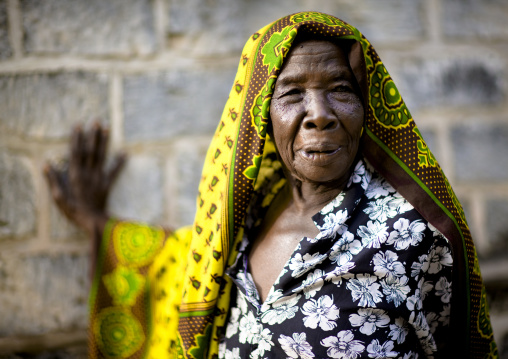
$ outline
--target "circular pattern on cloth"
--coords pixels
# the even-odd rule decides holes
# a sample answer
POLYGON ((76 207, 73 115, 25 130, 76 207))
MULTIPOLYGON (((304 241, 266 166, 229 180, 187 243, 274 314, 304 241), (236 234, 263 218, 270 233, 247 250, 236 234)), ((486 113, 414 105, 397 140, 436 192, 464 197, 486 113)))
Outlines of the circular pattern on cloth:
POLYGON ((145 278, 134 269, 128 268, 119 264, 115 270, 108 274, 103 276, 103 282, 115 305, 126 305, 133 306, 136 302, 137 298, 142 291, 146 281, 145 278))
POLYGON ((145 336, 141 324, 135 316, 127 310, 119 307, 111 307, 103 310, 99 313, 94 323, 94 333, 99 349, 106 357, 125 358, 132 355, 141 348, 145 340, 145 336))
POLYGON ((384 125, 396 127, 407 124, 411 118, 411 116, 396 86, 383 65, 379 64, 371 74, 370 79, 372 85, 370 88, 371 106, 377 120, 384 125))
POLYGON ((148 264, 161 248, 164 238, 164 231, 160 229, 156 229, 141 225, 129 223, 123 223, 116 227, 114 239, 115 251, 119 261, 124 264, 131 266, 138 267, 148 264))

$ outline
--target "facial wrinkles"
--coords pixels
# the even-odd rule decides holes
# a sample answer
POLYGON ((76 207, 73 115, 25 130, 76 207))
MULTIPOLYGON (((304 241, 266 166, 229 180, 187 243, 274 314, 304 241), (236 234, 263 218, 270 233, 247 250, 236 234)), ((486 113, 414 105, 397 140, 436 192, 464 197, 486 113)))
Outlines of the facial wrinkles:
MULTIPOLYGON (((349 128, 342 123, 343 116, 354 116, 361 108, 361 103, 353 98, 357 96, 350 94, 348 100, 334 101, 334 94, 329 92, 331 88, 338 86, 343 86, 352 87, 351 82, 347 79, 349 72, 347 66, 330 66, 328 63, 312 66, 314 74, 320 74, 315 78, 309 78, 300 80, 302 85, 305 90, 301 104, 302 110, 302 116, 329 118, 329 121, 333 122, 338 121, 332 126, 342 127, 342 131, 338 134, 341 145, 347 145, 347 150, 351 152, 351 147, 353 143, 349 128)), ((321 134, 322 139, 316 139, 317 135, 310 131, 303 129, 303 125, 295 128, 296 134, 293 138, 297 142, 292 144, 293 151, 295 152, 309 145, 309 141, 314 145, 318 142, 332 142, 328 136, 321 134)), ((302 56, 298 56, 296 61, 301 60, 302 56)))
MULTIPOLYGON (((290 58, 290 63, 286 66, 291 68, 291 72, 289 75, 282 72, 277 81, 278 87, 283 89, 295 85, 301 85, 312 80, 312 74, 321 74, 321 81, 329 79, 330 80, 338 80, 352 82, 350 71, 348 66, 336 66, 335 58, 331 58, 331 53, 326 56, 324 56, 297 54, 290 58)), ((280 97, 281 93, 278 94, 280 97)))
POLYGON ((361 128, 363 120, 363 108, 354 84, 354 79, 344 54, 340 54, 338 48, 327 47, 325 52, 322 47, 303 43, 307 46, 299 45, 290 55, 277 81, 271 109, 277 116, 277 125, 282 127, 274 129, 277 145, 282 159, 294 177, 302 177, 296 167, 298 151, 310 146, 323 147, 326 153, 327 147, 340 146, 344 156, 351 158, 355 155, 358 143, 358 122, 361 128), (303 129, 302 125, 311 110, 323 112, 319 115, 330 117, 340 129, 326 133, 322 132, 315 132, 303 129), (349 90, 335 93, 335 87, 342 87, 349 90), (347 123, 342 123, 342 118, 346 118, 347 123), (282 145, 284 149, 278 147, 282 145))

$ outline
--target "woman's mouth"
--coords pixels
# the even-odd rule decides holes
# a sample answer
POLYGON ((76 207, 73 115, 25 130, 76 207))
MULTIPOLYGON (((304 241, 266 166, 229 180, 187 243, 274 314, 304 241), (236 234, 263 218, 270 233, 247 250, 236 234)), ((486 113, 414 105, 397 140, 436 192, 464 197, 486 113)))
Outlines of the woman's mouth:
POLYGON ((336 149, 326 150, 302 150, 302 154, 307 157, 311 159, 315 158, 317 156, 325 156, 332 155, 336 153, 340 150, 340 147, 336 149))
POLYGON ((310 161, 315 165, 322 166, 326 165, 334 160, 336 155, 341 151, 342 147, 336 145, 330 146, 323 145, 319 146, 309 146, 297 151, 305 160, 310 161))

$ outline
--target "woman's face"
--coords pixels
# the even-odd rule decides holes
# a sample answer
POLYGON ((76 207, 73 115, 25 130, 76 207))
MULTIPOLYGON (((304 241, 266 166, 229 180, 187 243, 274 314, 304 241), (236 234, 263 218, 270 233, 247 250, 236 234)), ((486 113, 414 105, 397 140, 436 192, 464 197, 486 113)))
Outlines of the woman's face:
POLYGON ((279 153, 287 169, 293 177, 303 182, 326 183, 334 182, 343 183, 347 180, 359 146, 364 117, 364 111, 356 82, 345 53, 339 46, 327 41, 310 40, 294 45, 277 80, 270 107, 270 114, 273 127, 273 137, 279 153))

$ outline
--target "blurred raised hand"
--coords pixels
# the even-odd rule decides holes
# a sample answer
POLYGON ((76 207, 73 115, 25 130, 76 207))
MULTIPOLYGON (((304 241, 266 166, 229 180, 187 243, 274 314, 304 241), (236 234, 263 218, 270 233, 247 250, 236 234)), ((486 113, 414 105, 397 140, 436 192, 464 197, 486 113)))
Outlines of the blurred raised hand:
POLYGON ((80 126, 75 127, 71 137, 70 156, 64 165, 56 165, 49 163, 44 167, 44 173, 48 183, 52 197, 61 211, 67 218, 94 238, 95 250, 99 242, 109 217, 106 208, 107 201, 112 185, 125 164, 126 156, 122 154, 114 156, 112 163, 106 167, 106 161, 109 136, 109 130, 96 122, 89 130, 85 130, 80 126))

